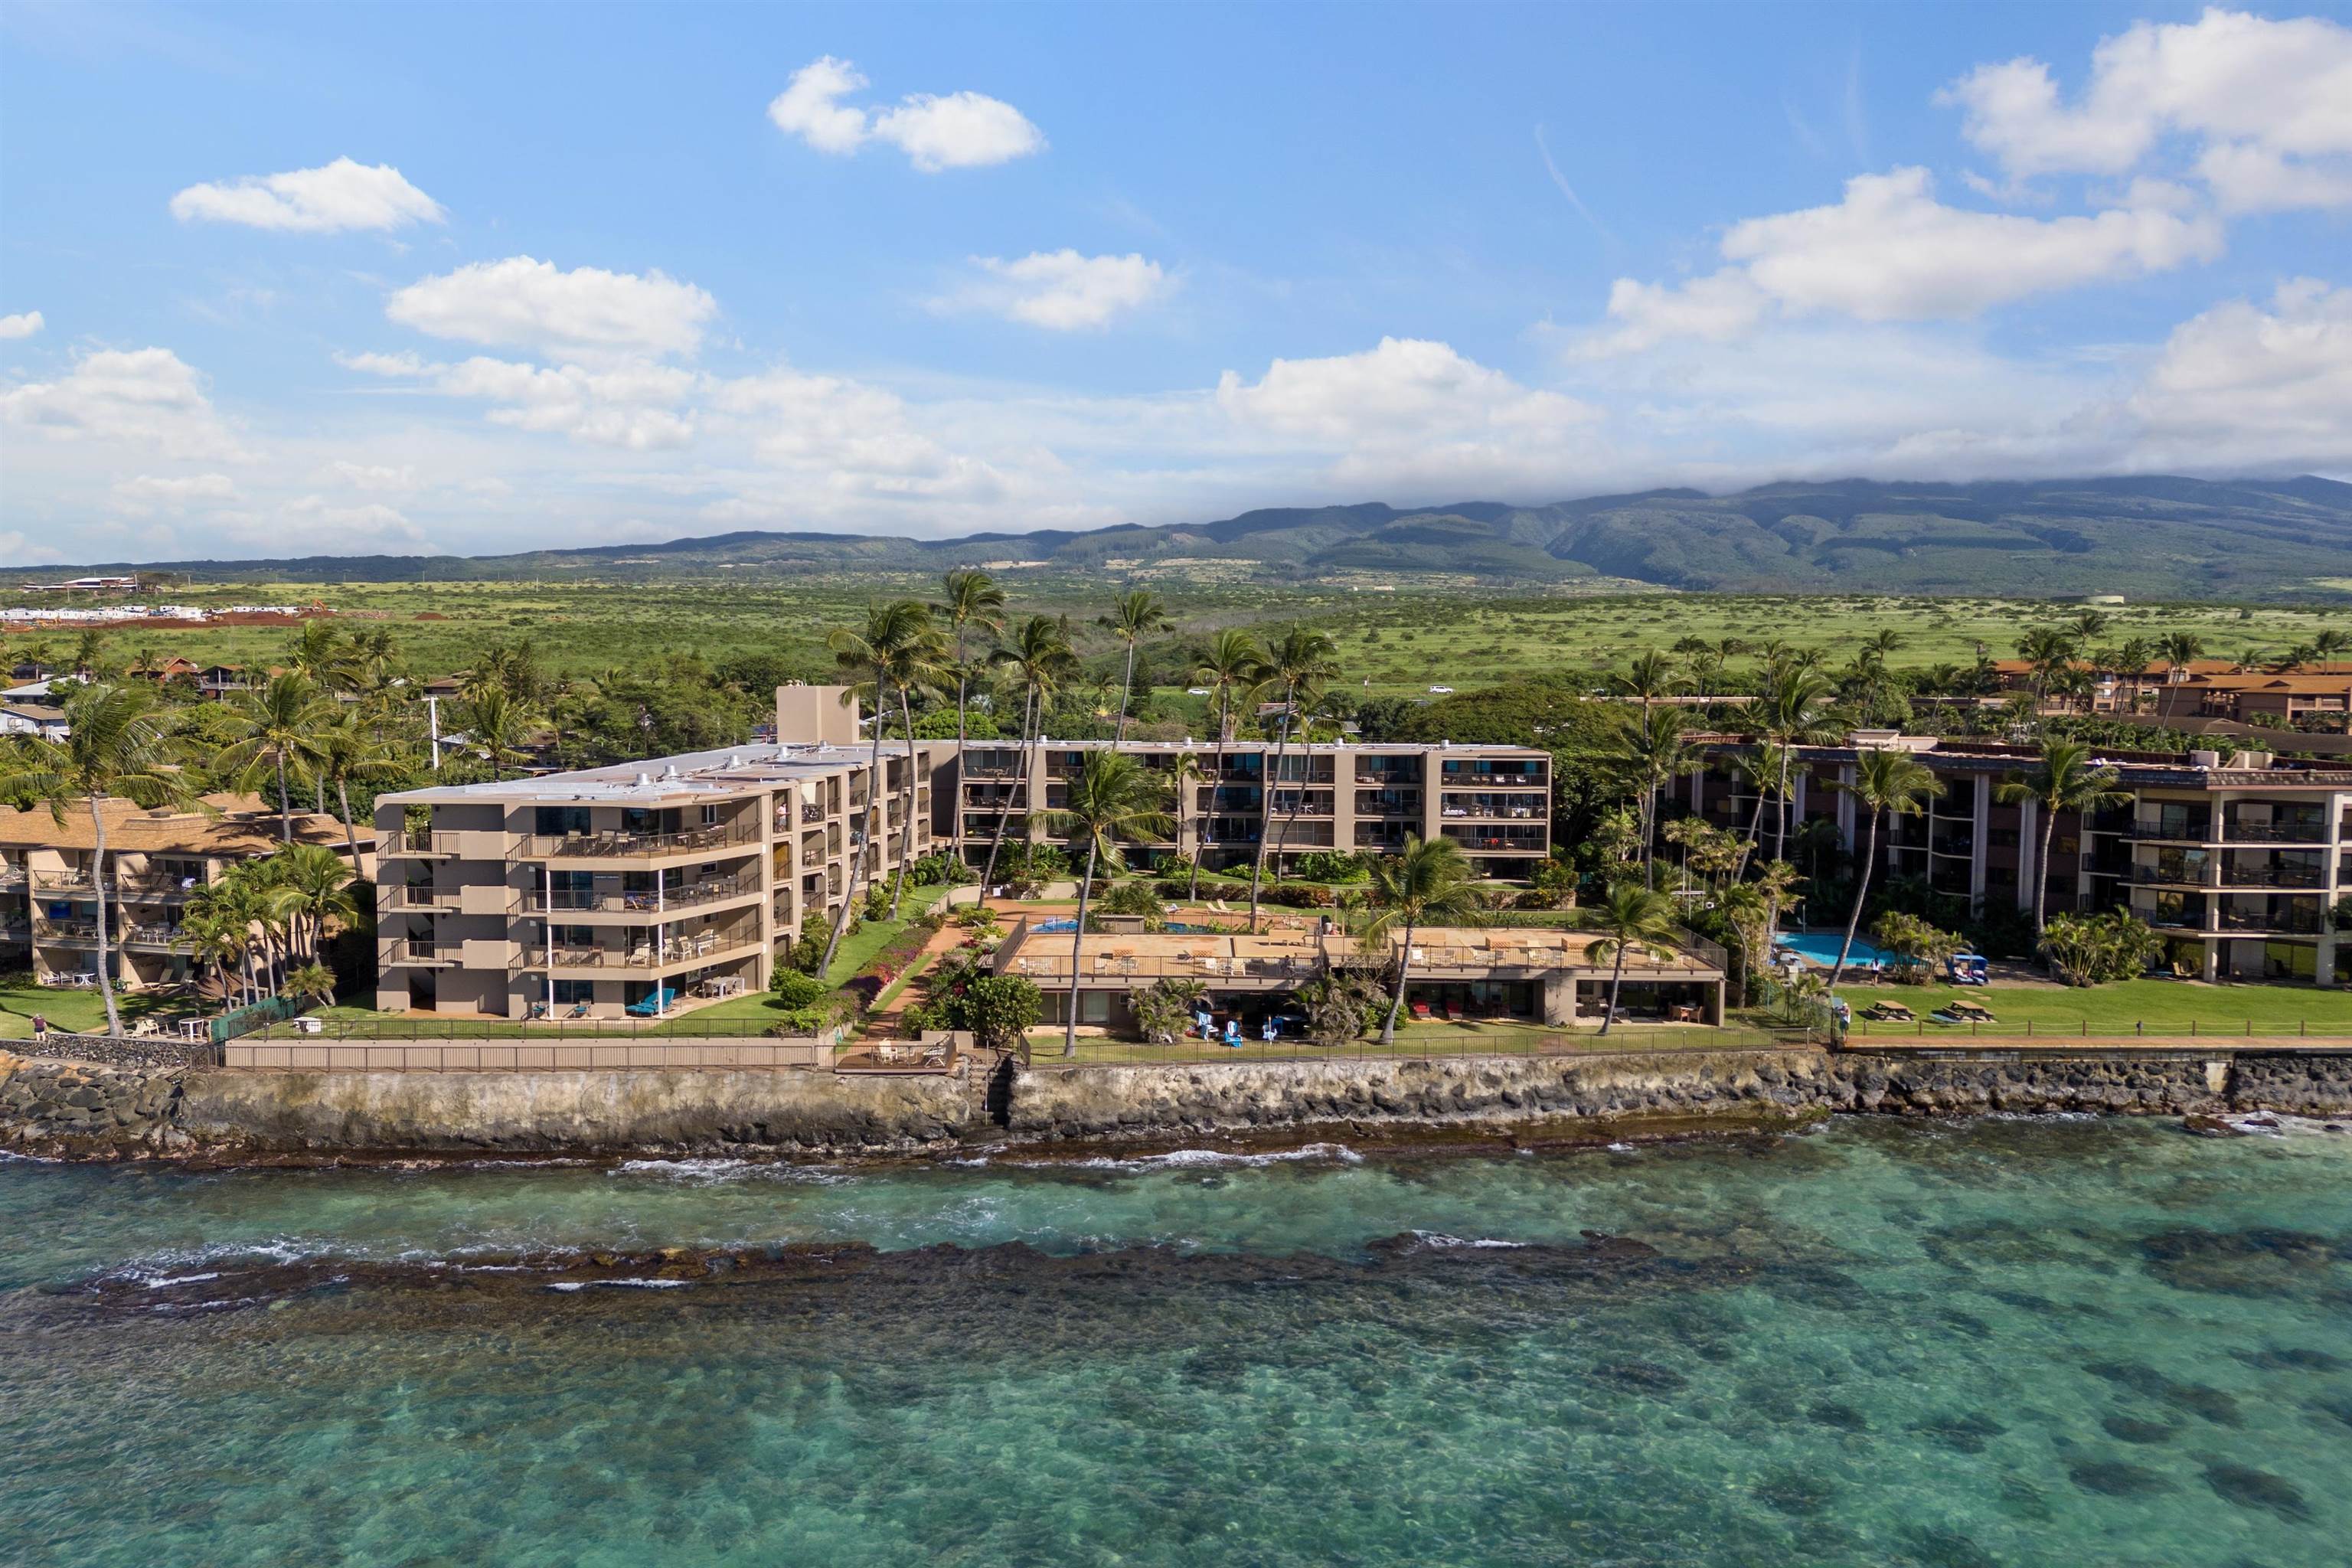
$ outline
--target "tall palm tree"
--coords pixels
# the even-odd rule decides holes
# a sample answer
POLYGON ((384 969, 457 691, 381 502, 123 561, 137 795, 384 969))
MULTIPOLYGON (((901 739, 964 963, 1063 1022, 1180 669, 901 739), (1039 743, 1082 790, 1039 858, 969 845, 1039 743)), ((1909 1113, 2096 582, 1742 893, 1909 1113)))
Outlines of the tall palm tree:
POLYGON ((1780 747, 1780 771, 1774 790, 1779 801, 1773 858, 1783 859, 1789 829, 1790 773, 1799 745, 1827 742, 1836 738, 1837 727, 1830 703, 1832 685, 1818 670, 1800 665, 1792 654, 1768 673, 1757 702, 1751 710, 1765 740, 1780 747))
POLYGON ((1744 875, 1748 858, 1761 844, 1762 820, 1766 805, 1786 780, 1810 773, 1810 764, 1775 740, 1760 740, 1753 751, 1736 754, 1730 761, 1731 770, 1755 788, 1757 797, 1740 858, 1734 870, 1735 877, 1744 875))
POLYGON ((352 648, 346 647, 331 623, 320 620, 305 621, 289 640, 287 656, 289 669, 305 676, 324 691, 349 689, 358 682, 359 664, 352 648))
MULTIPOLYGON (((951 637, 957 707, 956 782, 959 794, 962 791, 966 756, 968 704, 973 668, 966 640, 974 632, 995 637, 1002 633, 1007 597, 984 571, 961 567, 946 573, 941 579, 942 598, 931 606, 933 616, 951 637)), ((956 804, 953 826, 953 848, 959 863, 964 858, 964 815, 960 798, 956 804)))
POLYGON ((218 773, 248 787, 267 773, 275 773, 282 842, 292 841, 289 773, 309 771, 319 759, 320 737, 335 717, 332 701, 310 678, 294 670, 268 679, 260 687, 237 693, 229 710, 231 733, 238 737, 216 755, 214 765, 218 773))
MULTIPOLYGON (((1279 691, 1281 707, 1274 765, 1265 784, 1270 795, 1279 785, 1296 715, 1320 693, 1338 670, 1336 644, 1327 633, 1295 625, 1267 649, 1253 695, 1279 691)), ((1254 861, 1251 889, 1250 931, 1256 932, 1264 871, 1268 849, 1263 827, 1254 861)), ((1293 808, 1286 814, 1276 849, 1283 847, 1305 796, 1304 777, 1293 794, 1293 808)))
POLYGON ((2046 700, 2053 679, 2072 665, 2077 655, 2079 646, 2075 637, 2066 629, 2052 626, 2032 627, 2019 642, 2019 656, 2027 662, 2033 676, 2037 711, 2046 700))
POLYGON ((1609 688, 1619 696, 1639 700, 1645 717, 1656 700, 1674 694, 1679 683, 1677 662, 1671 656, 1650 649, 1636 657, 1625 673, 1612 673, 1606 678, 1609 688))
POLYGON ((870 723, 870 752, 864 822, 855 839, 849 878, 816 973, 822 979, 829 970, 856 900, 867 858, 880 857, 872 828, 883 792, 882 743, 887 730, 887 699, 895 679, 906 675, 917 648, 929 641, 931 631, 929 609, 919 602, 908 600, 887 603, 869 602, 863 627, 835 627, 826 638, 839 669, 851 679, 843 700, 853 702, 861 688, 875 693, 876 709, 870 723))
POLYGON ((87 808, 93 834, 91 869, 97 928, 97 969, 110 1034, 121 1034, 121 1018, 113 984, 110 942, 107 823, 102 803, 110 796, 125 798, 143 807, 188 805, 194 795, 187 779, 171 761, 168 721, 154 710, 152 695, 142 689, 96 682, 83 686, 62 702, 68 728, 63 740, 31 739, 16 755, 9 790, 19 798, 47 804, 56 823, 64 825, 69 803, 79 802, 87 808))
POLYGON ((385 784, 408 777, 409 767, 366 728, 358 710, 354 710, 340 714, 319 734, 314 764, 320 780, 334 784, 352 867, 356 870, 361 862, 350 795, 351 784, 385 784))
MULTIPOLYGON (((1012 639, 993 651, 990 658, 1011 673, 1024 694, 1016 795, 1025 813, 1029 798, 1037 732, 1050 699, 1077 669, 1078 663, 1065 626, 1058 618, 1039 614, 1031 616, 1015 628, 1012 639)), ((1013 797, 1001 797, 976 904, 983 909, 1012 808, 1013 797)))
POLYGON ((1167 837, 1171 823, 1163 809, 1165 784, 1124 753, 1110 752, 1091 753, 1067 784, 1065 807, 1043 814, 1049 832, 1076 843, 1084 840, 1086 851, 1073 942, 1072 973, 1066 1013, 1064 1057, 1076 1056, 1076 1028, 1083 944, 1091 885, 1098 868, 1114 872, 1125 868, 1122 846, 1167 837))
POLYGON ((2085 743, 2045 737, 2036 766, 2026 775, 2003 781, 1995 787, 1995 798, 2007 805, 2038 802, 2042 816, 2041 840, 2037 850, 2032 915, 2037 937, 2046 929, 2045 908, 2051 848, 2056 818, 2061 810, 2085 813, 2130 801, 2131 795, 2114 788, 2119 775, 2115 768, 2093 764, 2091 748, 2085 743))
POLYGON ((1662 961, 1674 956, 1674 939, 1680 934, 1672 900, 1660 892, 1625 881, 1612 886, 1605 899, 1592 910, 1591 929, 1599 933, 1587 951, 1591 958, 1610 962, 1612 965, 1609 994, 1600 1035, 1606 1037, 1615 1021, 1625 960, 1632 952, 1643 951, 1662 961))
MULTIPOLYGON (((1252 689, 1262 679, 1265 663, 1265 650, 1253 634, 1236 627, 1218 631, 1194 661, 1193 679, 1206 687, 1217 718, 1207 820, 1214 821, 1219 793, 1223 785, 1223 765, 1232 734, 1231 707, 1235 695, 1252 689)), ((1196 899, 1202 846, 1196 840, 1189 897, 1196 899)))
POLYGON ((251 931, 245 921, 234 919, 215 905, 211 885, 192 896, 173 937, 173 948, 189 953, 200 970, 208 965, 220 978, 224 1005, 248 1001, 242 970, 251 931))
POLYGON ((507 688, 493 681, 471 685, 456 715, 460 730, 488 763, 494 782, 501 777, 503 765, 526 762, 530 754, 523 746, 539 717, 524 700, 510 693, 507 688))
POLYGON ((2171 679, 2177 681, 2180 676, 2203 652, 2202 641, 2194 634, 2175 631, 2165 635, 2158 639, 2158 647, 2171 679))
POLYGON ((1428 840, 1409 836, 1401 852, 1373 861, 1366 901, 1378 911, 1364 931, 1367 942, 1379 942, 1399 929, 1402 934, 1397 978, 1381 1037, 1383 1045, 1392 1044, 1398 1017, 1405 999, 1416 930, 1430 923, 1474 924, 1483 911, 1470 865, 1454 840, 1441 836, 1428 840))
MULTIPOLYGON (((925 622, 919 636, 899 652, 889 668, 892 687, 898 697, 907 749, 899 792, 901 810, 898 874, 893 878, 889 918, 898 919, 911 862, 912 831, 916 814, 917 742, 911 710, 911 691, 918 684, 932 689, 943 681, 951 655, 944 637, 929 622, 927 606, 925 622)), ((877 710, 877 725, 883 721, 884 714, 877 710)))
POLYGON ((1110 614, 1097 618, 1097 625, 1110 631, 1115 638, 1125 646, 1122 693, 1113 749, 1122 745, 1131 701, 1135 661, 1139 643, 1153 633, 1173 626, 1158 595, 1137 589, 1120 596, 1110 614))
POLYGON ((269 858, 270 879, 267 904, 272 915, 286 924, 294 955, 314 963, 320 958, 328 921, 355 920, 359 910, 352 889, 353 871, 333 850, 320 845, 298 844, 283 847, 269 858))
POLYGON ((1621 761, 1637 791, 1637 807, 1643 839, 1644 885, 1654 886, 1654 859, 1657 820, 1661 795, 1677 774, 1688 769, 1696 754, 1685 736, 1683 714, 1675 709, 1649 710, 1639 722, 1629 727, 1621 761))
POLYGON ((1833 988, 1838 984, 1858 926, 1873 872, 1880 822, 1885 815, 1916 815, 1925 810, 1927 799, 1943 794, 1945 786, 1934 773, 1907 751, 1871 748, 1858 753, 1853 782, 1836 785, 1853 795, 1858 805, 1869 807, 1870 816, 1864 850, 1857 865, 1855 894, 1843 941, 1828 983, 1833 988))

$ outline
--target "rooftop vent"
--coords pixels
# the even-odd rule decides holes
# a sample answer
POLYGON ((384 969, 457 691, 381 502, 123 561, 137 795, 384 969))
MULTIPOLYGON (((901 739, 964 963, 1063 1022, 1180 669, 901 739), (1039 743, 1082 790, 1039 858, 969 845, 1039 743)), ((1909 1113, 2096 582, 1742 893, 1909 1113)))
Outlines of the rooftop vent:
POLYGON ((635 777, 635 785, 641 788, 649 787, 654 781, 649 773, 641 771, 635 777))
POLYGON ((2213 750, 2193 750, 2189 752, 2189 761, 2191 767, 2201 769, 2211 769, 2219 767, 2221 763, 2220 752, 2213 750))
POLYGON ((665 782, 675 781, 680 777, 679 771, 674 763, 667 766, 663 773, 662 777, 665 782))

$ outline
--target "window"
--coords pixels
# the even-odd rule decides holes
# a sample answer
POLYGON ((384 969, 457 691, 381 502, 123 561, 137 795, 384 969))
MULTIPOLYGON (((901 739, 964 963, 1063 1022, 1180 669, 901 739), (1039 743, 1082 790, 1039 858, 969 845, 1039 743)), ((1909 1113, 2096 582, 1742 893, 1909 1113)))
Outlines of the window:
POLYGON ((718 826, 720 822, 720 807, 715 804, 705 804, 700 808, 700 825, 706 828, 718 826))
POLYGON ((542 805, 536 808, 534 831, 537 835, 553 837, 589 831, 590 813, 585 806, 553 806, 542 805))
POLYGON ((594 1002, 594 982, 587 980, 569 979, 557 979, 552 984, 551 994, 554 1004, 560 1007, 594 1002))
POLYGON ((2020 842, 2019 831, 2013 828, 1992 827, 1988 829, 1988 844, 1993 847, 2016 847, 2020 842))

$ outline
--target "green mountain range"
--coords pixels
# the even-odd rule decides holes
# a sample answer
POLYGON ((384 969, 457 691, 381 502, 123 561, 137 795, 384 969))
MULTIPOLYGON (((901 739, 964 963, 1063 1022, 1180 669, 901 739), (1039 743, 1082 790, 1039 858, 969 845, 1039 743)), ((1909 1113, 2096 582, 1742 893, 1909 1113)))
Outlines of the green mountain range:
MULTIPOLYGON (((825 533, 747 531, 668 542, 474 557, 362 556, 160 563, 198 581, 634 580, 811 572, 935 571, 955 565, 1268 583, 1386 580, 1402 586, 1468 579, 1491 587, 1612 578, 1692 591, 1872 593, 2040 596, 2116 593, 2141 599, 2309 600, 2352 589, 2352 485, 2319 478, 2226 481, 2155 478, 1942 484, 1861 481, 1773 484, 1723 497, 1675 489, 1525 507, 1483 501, 1406 510, 1381 503, 1257 510, 1207 524, 972 535, 943 542, 825 533)), ((97 563, 8 576, 128 570, 149 563, 97 563)))

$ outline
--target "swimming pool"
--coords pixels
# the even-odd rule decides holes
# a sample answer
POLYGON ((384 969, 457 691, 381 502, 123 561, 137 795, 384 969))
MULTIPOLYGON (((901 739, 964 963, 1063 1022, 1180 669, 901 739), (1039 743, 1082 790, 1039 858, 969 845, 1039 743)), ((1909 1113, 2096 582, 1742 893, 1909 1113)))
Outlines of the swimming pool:
MULTIPOLYGON (((1843 938, 1841 932, 1812 932, 1809 933, 1784 933, 1777 940, 1776 946, 1793 952, 1808 963, 1825 968, 1835 964, 1843 938)), ((1890 965, 1897 962, 1896 955, 1880 949, 1857 935, 1846 958, 1848 967, 1858 965, 1866 966, 1874 960, 1890 965)))
MULTIPOLYGON (((1075 918, 1062 917, 1037 922, 1031 927, 1032 932, 1044 933, 1071 933, 1077 928, 1075 918)), ((1163 928, 1165 931, 1172 933, 1214 932, 1218 928, 1198 924, 1171 921, 1163 928)))

